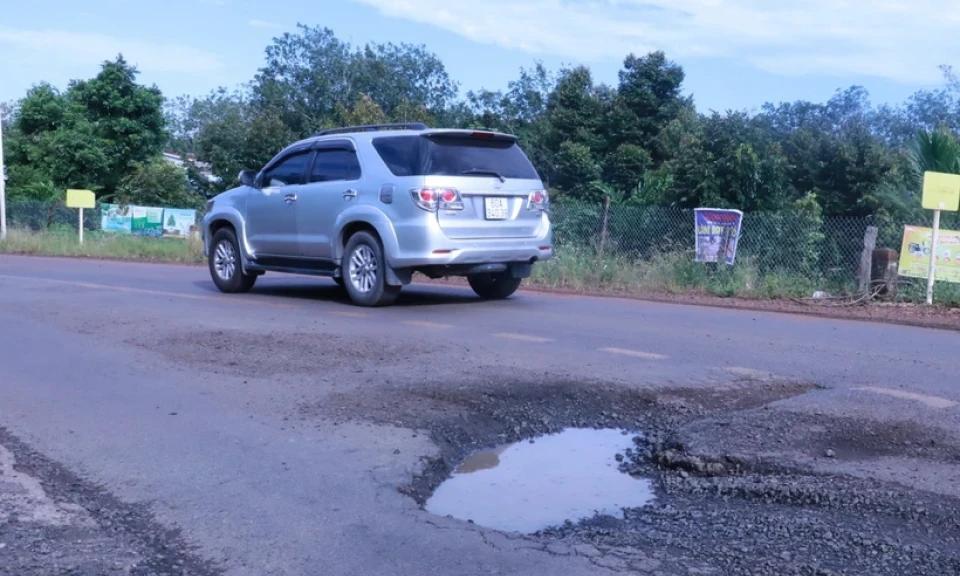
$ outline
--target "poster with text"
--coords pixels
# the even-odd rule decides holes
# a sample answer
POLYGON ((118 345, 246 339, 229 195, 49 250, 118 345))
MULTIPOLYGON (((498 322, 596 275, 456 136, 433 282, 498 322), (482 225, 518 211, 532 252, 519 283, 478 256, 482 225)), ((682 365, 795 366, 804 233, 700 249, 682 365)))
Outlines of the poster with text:
POLYGON ((130 207, 132 222, 131 230, 134 235, 141 236, 160 237, 163 233, 163 208, 158 208, 135 206, 130 207))
POLYGON ((168 237, 189 238, 191 230, 196 224, 196 211, 187 209, 165 209, 163 213, 163 236, 168 237))
POLYGON ((696 236, 696 262, 702 262, 715 263, 721 261, 721 253, 725 243, 726 251, 722 258, 729 265, 734 264, 742 224, 743 214, 740 210, 697 208, 695 212, 696 236))
MULTIPOLYGON (((932 228, 905 226, 899 262, 899 276, 926 279, 928 275, 932 242, 932 228)), ((941 281, 960 283, 960 231, 940 230, 938 242, 938 252, 936 264, 935 279, 941 281)))
POLYGON ((115 204, 103 204, 101 207, 101 230, 109 232, 117 232, 130 233, 132 230, 132 218, 129 206, 122 206, 115 204))

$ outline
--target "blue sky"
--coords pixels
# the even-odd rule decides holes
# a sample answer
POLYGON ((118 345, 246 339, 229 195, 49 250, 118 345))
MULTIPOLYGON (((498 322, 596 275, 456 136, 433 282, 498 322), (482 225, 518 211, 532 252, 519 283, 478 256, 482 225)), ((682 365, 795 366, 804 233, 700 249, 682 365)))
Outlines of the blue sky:
POLYGON ((860 83, 869 90, 875 102, 900 102, 918 89, 941 85, 940 64, 960 49, 960 14, 951 0, 516 0, 166 0, 5 0, 0 19, 0 102, 20 98, 31 85, 45 80, 63 88, 70 79, 94 76, 101 62, 121 52, 141 69, 141 81, 157 84, 167 96, 205 93, 219 85, 233 86, 249 80, 263 63, 263 50, 275 36, 295 29, 296 22, 330 27, 340 38, 359 45, 370 41, 422 43, 441 57, 462 91, 481 87, 500 88, 538 58, 553 70, 564 64, 589 64, 597 80, 614 84, 624 55, 662 49, 687 70, 686 92, 693 94, 700 110, 754 109, 766 101, 825 100, 837 89, 860 83))

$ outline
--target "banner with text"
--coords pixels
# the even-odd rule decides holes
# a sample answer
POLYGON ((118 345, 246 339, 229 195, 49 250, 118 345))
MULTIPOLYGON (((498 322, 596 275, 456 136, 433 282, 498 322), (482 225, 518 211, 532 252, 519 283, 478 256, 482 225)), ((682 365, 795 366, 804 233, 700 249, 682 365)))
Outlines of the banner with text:
POLYGON ((743 213, 738 210, 697 208, 695 212, 696 236, 696 262, 718 262, 721 258, 721 252, 726 248, 723 260, 730 265, 734 263, 742 225, 743 213))
MULTIPOLYGON (((905 226, 899 264, 899 276, 926 279, 929 273, 930 254, 932 242, 932 228, 905 226)), ((960 231, 940 230, 939 234, 937 262, 935 274, 935 280, 956 283, 960 283, 960 231)))

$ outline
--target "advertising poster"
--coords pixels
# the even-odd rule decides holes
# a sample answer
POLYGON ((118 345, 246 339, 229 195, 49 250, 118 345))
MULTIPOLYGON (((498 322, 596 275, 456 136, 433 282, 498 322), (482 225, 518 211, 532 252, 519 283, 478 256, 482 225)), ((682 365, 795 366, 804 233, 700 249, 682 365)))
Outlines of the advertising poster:
POLYGON ((119 232, 130 233, 132 230, 132 220, 130 207, 126 206, 122 207, 115 204, 103 204, 101 207, 101 230, 109 232, 119 232))
POLYGON ((715 263, 721 260, 721 253, 726 245, 723 261, 730 265, 734 264, 742 225, 743 213, 738 210, 697 208, 695 212, 696 234, 696 262, 702 262, 715 263))
POLYGON ((160 237, 163 233, 163 208, 157 208, 134 206, 130 206, 132 224, 131 228, 132 234, 139 236, 145 236, 160 237))
POLYGON ((192 229, 196 223, 196 211, 187 209, 165 209, 163 213, 163 236, 168 237, 189 238, 192 229))
MULTIPOLYGON (((926 279, 928 274, 932 241, 932 228, 905 226, 899 264, 899 276, 926 279)), ((960 232, 948 230, 939 230, 938 252, 935 275, 936 280, 956 283, 960 283, 960 232)))

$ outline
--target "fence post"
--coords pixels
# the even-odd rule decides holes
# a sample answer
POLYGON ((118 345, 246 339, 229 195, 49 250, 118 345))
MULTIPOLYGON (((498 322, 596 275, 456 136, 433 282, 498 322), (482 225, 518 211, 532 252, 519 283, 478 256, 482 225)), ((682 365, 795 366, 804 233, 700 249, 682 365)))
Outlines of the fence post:
POLYGON ((601 262, 603 260, 608 231, 608 220, 610 205, 610 199, 607 195, 604 200, 604 205, 602 219, 601 237, 599 254, 601 262))
POLYGON ((868 226, 865 233, 858 275, 858 290, 860 294, 867 294, 871 288, 872 272, 872 261, 878 235, 878 227, 874 226, 868 226))

